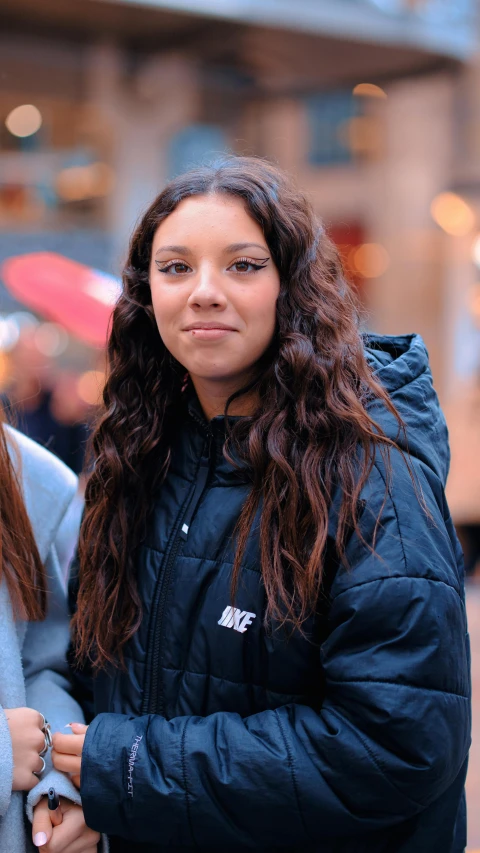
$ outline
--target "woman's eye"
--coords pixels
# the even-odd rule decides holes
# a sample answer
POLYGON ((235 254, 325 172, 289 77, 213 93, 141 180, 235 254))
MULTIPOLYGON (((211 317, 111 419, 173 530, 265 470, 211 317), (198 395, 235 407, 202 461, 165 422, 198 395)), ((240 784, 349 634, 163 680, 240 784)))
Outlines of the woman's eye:
POLYGON ((157 266, 160 272, 167 274, 180 275, 187 273, 190 269, 188 265, 182 262, 178 261, 174 261, 167 264, 163 265, 157 262, 157 266))
POLYGON ((256 263, 253 261, 246 259, 240 259, 232 264, 230 268, 239 273, 243 273, 256 272, 264 267, 267 259, 261 263, 256 263))

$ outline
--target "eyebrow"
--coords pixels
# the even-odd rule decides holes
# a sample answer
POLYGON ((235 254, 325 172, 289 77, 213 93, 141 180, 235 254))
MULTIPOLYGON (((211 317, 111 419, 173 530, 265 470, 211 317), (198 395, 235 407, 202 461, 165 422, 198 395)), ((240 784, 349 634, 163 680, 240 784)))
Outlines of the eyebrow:
MULTIPOLYGON (((237 243, 226 246, 225 253, 229 254, 242 251, 248 248, 257 248, 268 253, 269 255, 268 249, 264 246, 260 244, 246 242, 248 243, 237 243)), ((155 256, 167 252, 172 252, 181 255, 186 255, 191 254, 191 252, 186 245, 166 245, 161 247, 155 252, 155 256)))
POLYGON ((263 245, 255 243, 251 243, 247 242, 248 243, 237 243, 227 246, 225 251, 229 254, 244 250, 248 248, 258 248, 265 251, 269 254, 267 247, 263 245))
POLYGON ((190 254, 190 251, 187 246, 181 245, 166 245, 162 246, 156 251, 155 256, 163 252, 172 252, 183 255, 190 254))

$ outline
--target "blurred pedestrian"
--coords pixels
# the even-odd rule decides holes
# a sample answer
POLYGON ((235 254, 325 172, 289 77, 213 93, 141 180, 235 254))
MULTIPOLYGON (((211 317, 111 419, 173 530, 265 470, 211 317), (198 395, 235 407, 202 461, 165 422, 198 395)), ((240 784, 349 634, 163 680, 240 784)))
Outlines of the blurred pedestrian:
POLYGON ((52 832, 50 820, 41 822, 41 814, 49 787, 54 784, 66 812, 63 827, 56 830, 55 853, 92 853, 100 836, 86 827, 77 790, 66 775, 53 769, 48 753, 52 732, 61 728, 81 711, 71 695, 65 655, 69 634, 65 584, 61 574, 55 547, 57 532, 76 491, 76 477, 56 458, 20 433, 0 424, 0 555, 0 649, 2 660, 0 679, 0 850, 4 853, 24 853, 34 849, 25 822, 25 805, 29 816, 33 821, 33 843, 40 848, 50 840, 52 832))
POLYGON ((11 353, 12 375, 9 385, 3 397, 3 404, 21 431, 56 455, 77 474, 82 473, 86 444, 89 432, 88 423, 89 412, 76 393, 75 377, 67 372, 56 373, 52 361, 41 353, 35 343, 35 335, 33 330, 26 326, 22 331, 19 341, 11 353))
POLYGON ((111 853, 163 853, 181 850, 281 850, 365 853, 460 853, 466 845, 464 785, 470 736, 470 688, 461 555, 443 495, 448 462, 446 427, 433 387, 425 348, 419 336, 361 338, 354 300, 343 277, 338 256, 307 203, 280 171, 257 159, 227 158, 223 163, 175 178, 151 205, 134 234, 110 338, 105 403, 93 440, 95 464, 87 486, 74 625, 77 654, 85 683, 88 662, 93 661, 95 716, 86 732, 54 737, 55 766, 80 777, 86 823, 110 835, 111 853))

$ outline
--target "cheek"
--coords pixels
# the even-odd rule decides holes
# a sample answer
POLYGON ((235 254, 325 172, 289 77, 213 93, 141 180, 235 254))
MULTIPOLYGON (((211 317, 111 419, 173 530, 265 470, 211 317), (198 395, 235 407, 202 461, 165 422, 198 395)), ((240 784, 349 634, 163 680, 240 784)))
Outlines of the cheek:
POLYGON ((178 313, 181 308, 178 304, 178 296, 176 299, 174 294, 159 288, 152 288, 152 303, 156 320, 160 333, 163 331, 167 332, 172 321, 178 313))
POLYGON ((275 328, 276 322, 276 309, 279 292, 279 285, 274 281, 267 287, 263 288, 250 296, 248 300, 248 310, 250 317, 250 324, 255 327, 263 337, 271 336, 275 328))

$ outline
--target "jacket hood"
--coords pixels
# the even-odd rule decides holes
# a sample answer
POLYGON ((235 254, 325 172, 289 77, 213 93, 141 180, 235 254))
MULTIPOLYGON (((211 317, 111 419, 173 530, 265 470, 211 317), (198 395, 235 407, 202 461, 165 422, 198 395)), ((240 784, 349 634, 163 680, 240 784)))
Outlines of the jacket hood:
POLYGON ((368 408, 369 413, 382 428, 385 434, 412 456, 420 460, 435 472, 445 487, 450 458, 447 427, 434 387, 426 348, 421 336, 413 334, 396 337, 369 335, 365 339, 365 350, 367 361, 373 369, 375 377, 387 391, 405 425, 405 433, 399 435, 397 422, 380 400, 373 401, 368 408))

